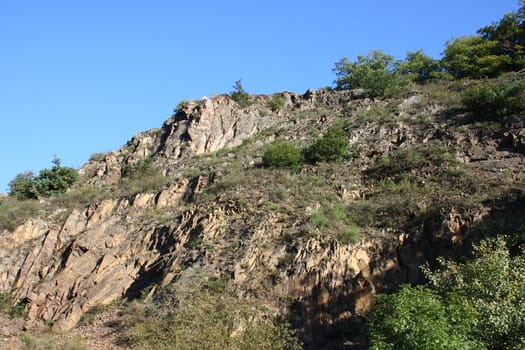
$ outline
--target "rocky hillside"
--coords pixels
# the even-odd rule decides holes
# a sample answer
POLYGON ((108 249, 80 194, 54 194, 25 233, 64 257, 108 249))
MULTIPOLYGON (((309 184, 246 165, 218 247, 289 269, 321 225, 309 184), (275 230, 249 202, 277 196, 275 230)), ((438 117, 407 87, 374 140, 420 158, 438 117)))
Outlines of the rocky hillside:
MULTIPOLYGON (((392 290, 402 283, 420 283, 424 279, 418 267, 440 256, 457 257, 467 253, 470 242, 498 230, 504 230, 523 225, 525 157, 525 130, 522 123, 479 121, 462 109, 459 99, 462 82, 434 86, 419 86, 393 99, 365 99, 360 91, 308 91, 303 95, 286 92, 269 96, 254 96, 252 105, 243 108, 226 94, 182 103, 160 128, 139 133, 118 151, 94 155, 79 171, 82 180, 61 198, 40 201, 31 216, 4 225, 0 237, 0 290, 24 306, 28 314, 22 326, 29 331, 44 323, 64 332, 74 329, 85 314, 106 304, 116 315, 123 302, 148 295, 148 300, 168 285, 178 291, 218 284, 237 298, 262 302, 270 312, 290 322, 306 349, 365 347, 364 324, 377 292, 392 290), (347 133, 349 158, 335 162, 305 163, 299 171, 262 166, 262 157, 268 144, 282 138, 305 149, 335 123, 347 133)), ((0 327, 5 343, 20 335, 21 328, 0 327)))

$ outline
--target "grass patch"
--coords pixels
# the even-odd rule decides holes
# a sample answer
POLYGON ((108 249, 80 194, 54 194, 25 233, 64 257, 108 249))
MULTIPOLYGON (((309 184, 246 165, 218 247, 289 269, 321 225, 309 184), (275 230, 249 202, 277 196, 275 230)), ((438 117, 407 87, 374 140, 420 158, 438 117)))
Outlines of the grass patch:
POLYGON ((346 206, 340 203, 333 203, 331 204, 326 204, 317 209, 311 211, 310 218, 312 225, 320 232, 321 236, 333 237, 343 244, 348 244, 355 243, 359 238, 359 233, 360 229, 356 223, 352 222, 348 214, 348 210, 346 206))
POLYGON ((31 217, 36 217, 42 213, 43 213, 44 205, 36 200, 21 200, 11 197, 4 197, 0 203, 0 230, 12 231, 31 217))
POLYGON ((280 322, 274 317, 266 313, 262 305, 223 293, 218 293, 205 289, 200 289, 188 295, 177 295, 181 298, 174 298, 170 289, 166 288, 163 297, 159 298, 156 305, 147 305, 136 307, 126 314, 126 331, 121 338, 122 345, 135 349, 222 349, 300 349, 300 345, 294 333, 285 324, 280 322))

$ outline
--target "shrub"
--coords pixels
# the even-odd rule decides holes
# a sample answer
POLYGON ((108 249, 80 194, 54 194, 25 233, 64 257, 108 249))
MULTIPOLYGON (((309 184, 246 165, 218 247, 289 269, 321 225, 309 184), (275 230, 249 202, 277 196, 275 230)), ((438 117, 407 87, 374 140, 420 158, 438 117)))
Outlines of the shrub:
POLYGON ((441 259, 442 269, 432 272, 427 268, 423 269, 431 285, 442 294, 453 292, 461 295, 469 306, 476 311, 476 328, 472 330, 476 337, 482 341, 488 349, 525 349, 525 251, 521 251, 518 255, 512 257, 503 237, 493 239, 487 239, 474 246, 473 253, 473 258, 465 263, 458 263, 441 259))
POLYGON ((90 156, 90 161, 99 162, 104 161, 106 157, 106 153, 100 152, 99 153, 95 153, 90 156))
POLYGON ((415 175, 417 170, 430 166, 440 167, 452 161, 450 155, 440 142, 415 147, 397 150, 388 155, 384 155, 373 163, 366 172, 369 177, 375 180, 380 180, 388 178, 400 181, 408 174, 415 175))
POLYGON ((241 79, 240 79, 235 82, 235 83, 233 87, 234 91, 230 93, 231 98, 235 101, 243 108, 247 107, 253 104, 252 98, 251 97, 244 89, 242 85, 241 79))
POLYGON ((298 170, 301 166, 303 159, 303 155, 301 149, 293 144, 285 140, 277 140, 272 144, 267 147, 264 153, 262 160, 265 167, 288 168, 294 170, 298 170))
POLYGON ((474 86, 464 91, 462 95, 462 102, 466 109, 472 112, 476 115, 482 118, 497 118, 509 116, 523 110, 525 103, 525 95, 524 97, 525 83, 522 81, 513 81, 502 83, 485 82, 474 86))
POLYGON ((293 350, 301 348, 293 332, 284 324, 281 324, 271 317, 261 317, 261 308, 254 303, 225 294, 215 294, 200 290, 179 300, 173 305, 162 305, 146 310, 141 317, 140 313, 135 312, 129 316, 127 336, 124 340, 128 346, 137 349, 215 349, 219 350, 256 349, 288 349, 293 350), (158 310, 169 310, 162 314, 158 310))
POLYGON ((422 286, 414 287, 405 284, 399 292, 391 295, 376 295, 376 306, 369 320, 369 332, 371 344, 370 350, 394 350, 398 349, 409 350, 431 350, 484 349, 470 337, 469 333, 474 327, 475 321, 472 310, 452 296, 446 299, 441 298, 436 292, 422 286))
POLYGON ((61 166, 61 162, 59 158, 55 158, 53 161, 54 166, 50 169, 41 170, 36 180, 36 188, 38 195, 46 196, 50 196, 66 192, 69 187, 78 179, 78 173, 74 168, 61 166))
POLYGON ((324 161, 333 161, 347 159, 349 155, 348 149, 349 145, 346 133, 340 125, 331 125, 321 137, 316 140, 314 144, 309 147, 305 152, 305 156, 307 160, 313 163, 324 161))
POLYGON ((32 172, 25 172, 17 175, 14 179, 9 182, 9 188, 10 186, 9 194, 14 197, 20 200, 33 199, 37 198, 37 193, 36 188, 35 177, 32 172))
POLYGON ((411 80, 417 83, 422 84, 450 78, 447 73, 443 71, 439 61, 428 56, 421 50, 418 50, 414 52, 408 52, 406 59, 397 68, 400 73, 406 76, 411 80))
POLYGON ((393 56, 388 55, 379 50, 375 50, 370 52, 367 56, 358 56, 357 62, 350 62, 346 57, 336 63, 334 71, 337 76, 336 82, 336 89, 350 89, 363 88, 369 97, 386 96, 391 96, 399 90, 406 83, 402 76, 397 69, 399 63, 395 61, 393 56))
POLYGON ((274 112, 281 110, 284 106, 284 102, 283 98, 280 94, 276 94, 272 96, 268 103, 268 107, 274 112))
POLYGON ((525 349, 525 343, 525 250, 512 256, 503 237, 494 239, 484 240, 474 246, 472 257, 468 262, 460 263, 443 259, 438 259, 443 268, 432 271, 427 267, 422 268, 429 282, 427 287, 420 286, 416 287, 403 286, 399 292, 391 295, 377 295, 376 300, 376 307, 369 320, 369 332, 372 345, 371 349, 487 349, 495 350, 504 349, 525 349))
POLYGON ((181 100, 177 105, 174 110, 174 113, 180 112, 184 110, 189 107, 190 103, 188 101, 184 100, 181 100))

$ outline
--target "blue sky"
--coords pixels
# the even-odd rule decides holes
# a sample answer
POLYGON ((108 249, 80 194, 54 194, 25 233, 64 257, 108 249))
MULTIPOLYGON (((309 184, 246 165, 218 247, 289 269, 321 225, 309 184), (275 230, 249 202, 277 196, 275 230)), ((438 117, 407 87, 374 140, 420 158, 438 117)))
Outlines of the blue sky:
POLYGON ((423 49, 429 56, 440 57, 446 41, 454 37, 475 34, 476 30, 519 8, 518 0, 370 1, 339 0, 313 1, 225 1, 111 0, 70 1, 0 0, 0 193, 8 190, 8 182, 18 173, 51 167, 54 155, 60 156, 63 165, 79 168, 94 153, 117 149, 139 131, 162 126, 180 100, 231 92, 234 81, 242 77, 244 87, 249 93, 299 92, 331 85, 335 77, 332 71, 335 62, 345 56, 353 59, 374 49, 380 49, 398 58, 404 58, 407 51, 423 49))

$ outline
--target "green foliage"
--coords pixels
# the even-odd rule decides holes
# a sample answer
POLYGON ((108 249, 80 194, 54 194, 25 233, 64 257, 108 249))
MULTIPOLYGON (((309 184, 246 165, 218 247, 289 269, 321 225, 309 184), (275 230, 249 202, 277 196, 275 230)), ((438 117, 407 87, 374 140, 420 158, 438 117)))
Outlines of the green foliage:
POLYGON ((127 322, 129 330, 125 342, 128 347, 134 349, 172 349, 176 350, 195 349, 225 350, 272 349, 297 349, 301 348, 294 334, 287 326, 268 316, 260 316, 261 308, 256 304, 225 294, 214 294, 202 290, 177 300, 176 304, 164 302, 156 307, 142 312, 134 312, 130 314, 127 322))
POLYGON ((280 139, 271 144, 272 145, 267 146, 262 158, 262 162, 263 166, 267 167, 284 168, 288 168, 296 171, 300 169, 303 159, 303 155, 301 149, 293 144, 285 140, 280 139))
POLYGON ((444 72, 439 61, 428 56, 421 50, 418 50, 414 52, 408 52, 406 58, 397 68, 400 73, 406 76, 411 80, 417 83, 422 84, 450 78, 448 74, 444 72))
POLYGON ((472 330, 473 334, 486 345, 487 349, 525 349, 525 251, 512 257, 504 239, 500 238, 484 240, 474 246, 472 259, 465 263, 458 263, 441 259, 442 269, 432 272, 427 268, 423 269, 431 285, 442 294, 453 292, 460 296, 471 307, 476 311, 476 328, 472 330))
POLYGON ((60 158, 55 158, 53 161, 54 166, 50 169, 45 169, 41 170, 35 182, 37 193, 42 196, 51 196, 66 192, 69 187, 78 179, 78 173, 74 168, 61 166, 60 158))
POLYGON ((478 36, 472 36, 470 37, 463 37, 447 42, 442 63, 446 69, 453 77, 457 79, 469 77, 478 79, 485 77, 495 77, 504 71, 510 60, 508 57, 494 54, 498 44, 494 41, 488 41, 478 36))
POLYGON ((351 221, 348 210, 342 203, 329 203, 323 205, 318 209, 312 210, 310 216, 312 224, 322 233, 326 233, 344 244, 348 244, 355 243, 359 238, 359 228, 355 223, 351 221))
POLYGON ((369 320, 369 330, 371 345, 370 350, 395 350, 399 349, 408 350, 432 350, 483 349, 483 347, 472 339, 469 334, 475 325, 475 319, 472 310, 453 295, 443 298, 431 290, 422 286, 414 287, 404 284, 399 292, 391 295, 376 295, 376 306, 369 320))
POLYGON ((52 161, 54 165, 51 169, 42 169, 36 178, 32 172, 27 172, 19 174, 9 183, 10 189, 9 195, 21 200, 28 199, 34 199, 40 196, 48 197, 66 192, 78 178, 78 172, 73 168, 61 166, 60 158, 56 158, 52 161))
POLYGON ((99 153, 95 153, 90 156, 90 161, 96 162, 100 162, 105 160, 106 156, 106 153, 100 152, 99 153))
POLYGON ((325 161, 334 161, 347 159, 349 156, 349 144, 346 133, 339 124, 334 124, 327 129, 325 133, 314 142, 305 152, 305 156, 308 161, 314 163, 325 161))
POLYGON ((399 63, 395 61, 393 56, 388 55, 379 50, 375 50, 364 56, 358 56, 357 62, 351 62, 348 58, 344 58, 335 64, 335 71, 337 78, 335 82, 337 89, 350 89, 363 88, 369 97, 386 96, 390 96, 394 94, 406 83, 402 76, 397 69, 399 63))
POLYGON ((521 2, 522 4, 519 10, 505 15, 500 21, 488 26, 482 28, 477 32, 482 38, 488 41, 493 41, 497 43, 495 51, 496 54, 509 57, 511 61, 506 70, 519 70, 523 68, 525 64, 524 58, 525 50, 525 3, 521 2))
POLYGON ((283 98, 281 94, 274 94, 271 98, 268 103, 268 107, 274 112, 278 111, 283 109, 284 105, 284 102, 283 98))
POLYGON ((240 79, 235 82, 235 83, 233 87, 234 89, 235 90, 230 93, 231 98, 235 101, 243 108, 247 107, 253 104, 253 101, 251 97, 244 89, 242 85, 241 79, 240 79))
POLYGON ((462 96, 462 102, 466 109, 474 113, 476 116, 487 119, 496 119, 509 116, 523 110, 525 106, 525 82, 520 79, 515 81, 506 81, 501 83, 487 82, 483 82, 465 90, 462 96))
POLYGON ((525 250, 512 256, 503 237, 482 241, 474 246, 472 257, 468 262, 460 263, 443 259, 438 259, 443 268, 432 271, 426 266, 423 270, 429 282, 429 287, 417 287, 403 286, 399 292, 391 295, 378 295, 376 307, 369 321, 369 332, 373 349, 463 349, 516 350, 525 348, 525 250))
POLYGON ((10 190, 9 193, 12 196, 20 200, 31 199, 36 199, 37 197, 35 178, 34 174, 31 172, 25 172, 19 174, 13 179, 9 183, 10 190))

